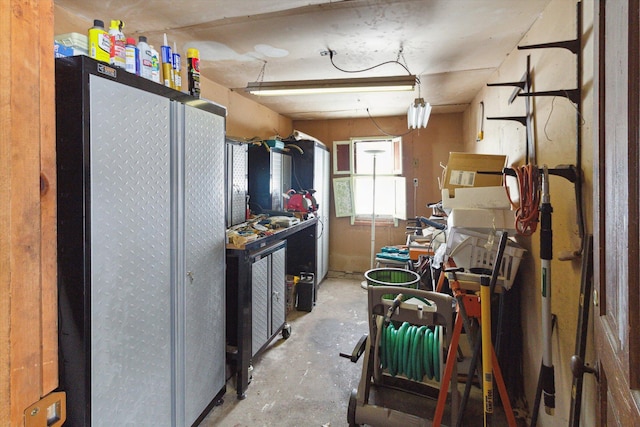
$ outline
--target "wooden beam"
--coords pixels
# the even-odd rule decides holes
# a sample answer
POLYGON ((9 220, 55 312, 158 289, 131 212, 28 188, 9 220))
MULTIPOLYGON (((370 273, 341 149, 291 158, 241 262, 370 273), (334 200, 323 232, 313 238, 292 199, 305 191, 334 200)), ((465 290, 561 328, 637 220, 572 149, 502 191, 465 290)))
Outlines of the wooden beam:
MULTIPOLYGON (((11 276, 10 265, 11 261, 10 228, 10 210, 11 196, 10 177, 12 172, 10 143, 11 139, 11 112, 9 103, 10 91, 10 85, 0 85, 0 425, 9 425, 9 414, 10 392, 9 384, 10 350, 9 343, 10 321, 10 304, 11 276)), ((3 1, 0 16, 0 34, 10 34, 10 14, 5 12, 7 2, 3 1)), ((0 63, 5 64, 10 63, 10 53, 3 50, 10 42, 10 38, 0 38, 0 63)), ((10 67, 1 66, 0 71, 0 81, 10 82, 10 67)))
POLYGON ((54 9, 53 0, 36 2, 39 6, 40 60, 40 142, 41 194, 41 275, 42 297, 41 301, 42 349, 42 385, 43 395, 58 387, 58 340, 57 279, 57 235, 56 214, 57 208, 56 185, 56 139, 55 116, 55 71, 53 47, 54 29, 54 9))
POLYGON ((55 322, 57 309, 56 285, 55 228, 55 120, 53 52, 53 5, 51 0, 2 0, 0 18, 0 30, 5 37, 0 38, 0 79, 3 83, 0 87, 0 208, 0 425, 23 425, 23 410, 57 387, 57 327, 55 322), (41 173, 51 185, 41 193, 41 173))

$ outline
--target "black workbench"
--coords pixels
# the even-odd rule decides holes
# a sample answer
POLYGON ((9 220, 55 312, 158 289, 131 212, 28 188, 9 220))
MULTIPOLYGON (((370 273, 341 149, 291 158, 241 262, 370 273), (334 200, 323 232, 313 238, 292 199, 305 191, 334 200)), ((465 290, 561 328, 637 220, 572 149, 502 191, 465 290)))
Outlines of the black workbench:
MULTIPOLYGON (((286 274, 298 275, 302 272, 314 273, 315 278, 316 261, 317 219, 313 218, 301 222, 293 226, 282 229, 271 235, 246 243, 242 248, 229 244, 226 250, 226 318, 227 362, 230 368, 231 375, 236 375, 236 387, 238 399, 243 399, 249 383, 250 375, 249 370, 252 360, 252 261, 255 257, 279 242, 286 241, 286 274)), ((263 351, 269 343, 282 329, 283 324, 262 347, 256 355, 263 351)))

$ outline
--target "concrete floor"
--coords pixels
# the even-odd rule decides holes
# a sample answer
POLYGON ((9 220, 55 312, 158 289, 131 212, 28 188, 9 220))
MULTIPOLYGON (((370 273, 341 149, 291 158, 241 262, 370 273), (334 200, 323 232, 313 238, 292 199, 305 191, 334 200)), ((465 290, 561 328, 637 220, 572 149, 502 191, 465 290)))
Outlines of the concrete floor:
MULTIPOLYGON (((346 426, 349 398, 352 390, 357 388, 361 376, 362 358, 355 364, 339 356, 340 352, 351 353, 356 342, 368 331, 367 308, 367 291, 360 286, 363 276, 330 273, 320 286, 317 304, 311 312, 299 312, 294 309, 287 318, 291 326, 291 335, 287 340, 278 335, 268 347, 254 362, 253 377, 244 400, 237 400, 233 380, 229 380, 223 404, 214 408, 201 423, 201 427, 237 427, 270 426, 288 427, 307 426, 346 426)), ((435 400, 385 389, 373 393, 373 398, 378 405, 396 408, 432 419, 435 400)), ((465 426, 483 426, 480 391, 474 387, 470 404, 462 418, 465 426)), ((497 412, 494 418, 494 426, 507 425, 503 417, 497 412)), ((449 424, 448 409, 443 423, 449 424)), ((465 387, 460 383, 459 391, 465 387)))

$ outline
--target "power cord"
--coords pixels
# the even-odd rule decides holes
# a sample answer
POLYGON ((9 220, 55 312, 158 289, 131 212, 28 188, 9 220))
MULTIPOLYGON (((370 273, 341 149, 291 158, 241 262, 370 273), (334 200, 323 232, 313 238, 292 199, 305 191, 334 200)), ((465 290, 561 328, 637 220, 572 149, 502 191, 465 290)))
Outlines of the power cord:
POLYGON ((536 231, 539 220, 540 191, 540 176, 539 169, 533 165, 529 164, 518 168, 513 168, 517 181, 520 198, 519 205, 514 203, 511 196, 505 180, 505 187, 511 206, 516 210, 515 221, 515 228, 519 235, 530 236, 536 231))

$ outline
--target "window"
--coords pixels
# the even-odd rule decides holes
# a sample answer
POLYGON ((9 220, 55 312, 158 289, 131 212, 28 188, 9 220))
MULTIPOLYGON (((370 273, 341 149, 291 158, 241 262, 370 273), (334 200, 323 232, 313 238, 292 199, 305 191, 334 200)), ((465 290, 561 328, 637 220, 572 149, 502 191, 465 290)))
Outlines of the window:
POLYGON ((402 142, 399 138, 353 138, 349 141, 334 141, 334 175, 349 175, 349 177, 334 178, 334 197, 336 209, 336 216, 350 216, 352 223, 356 221, 370 221, 372 217, 375 185, 375 212, 376 220, 383 220, 392 221, 397 224, 397 219, 406 219, 406 190, 405 179, 402 175, 402 142))

